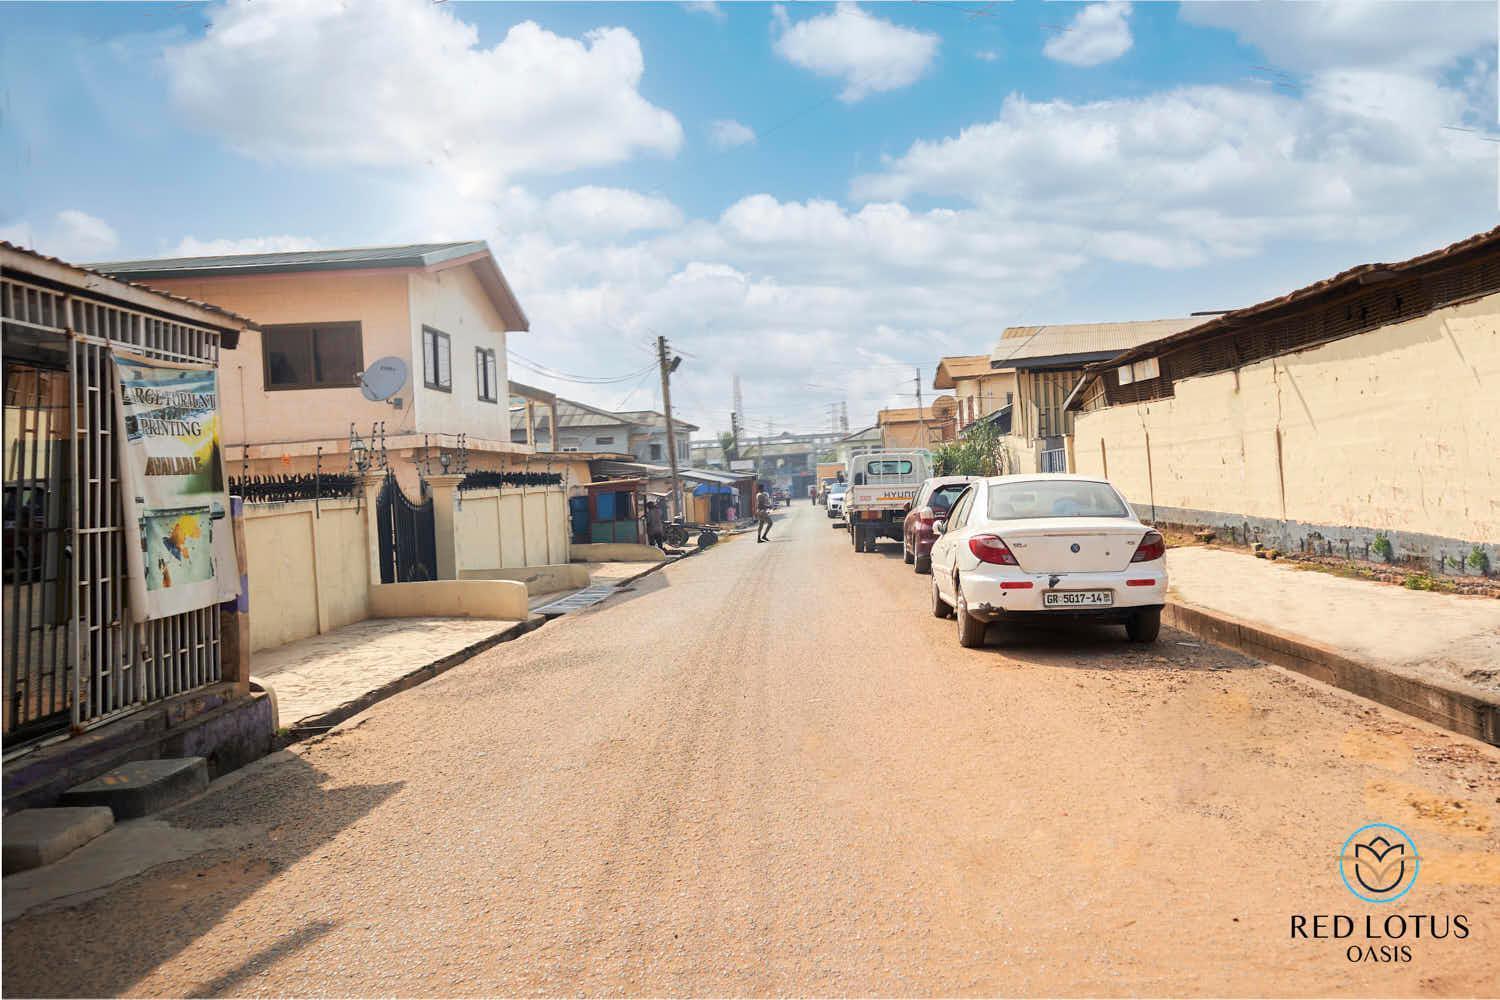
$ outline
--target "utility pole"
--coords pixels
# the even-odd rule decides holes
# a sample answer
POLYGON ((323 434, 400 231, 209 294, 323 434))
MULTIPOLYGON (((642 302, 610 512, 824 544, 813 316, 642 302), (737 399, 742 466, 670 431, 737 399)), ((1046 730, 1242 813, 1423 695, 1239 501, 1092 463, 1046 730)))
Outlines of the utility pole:
POLYGON ((673 500, 677 513, 685 516, 684 504, 678 470, 675 430, 673 420, 670 393, 670 375, 681 363, 681 357, 668 358, 667 344, 664 336, 657 336, 657 350, 661 381, 663 404, 666 422, 667 445, 673 492, 673 500))
POLYGON ((918 418, 922 433, 921 447, 925 448, 930 443, 927 425, 923 410, 920 367, 915 370, 915 383, 918 418))

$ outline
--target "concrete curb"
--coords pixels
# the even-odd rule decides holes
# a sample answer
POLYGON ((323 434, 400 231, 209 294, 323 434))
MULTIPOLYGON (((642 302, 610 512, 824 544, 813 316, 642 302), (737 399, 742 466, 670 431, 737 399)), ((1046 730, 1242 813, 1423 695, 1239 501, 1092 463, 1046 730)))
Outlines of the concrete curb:
POLYGON ((375 704, 423 683, 497 645, 520 637, 542 626, 548 619, 539 615, 528 615, 527 619, 397 678, 325 713, 300 719, 287 728, 292 742, 323 734, 375 704))
POLYGON ((1163 611, 1163 621, 1174 627, 1355 694, 1462 735, 1500 747, 1500 700, 1430 681, 1405 676, 1373 664, 1351 658, 1337 650, 1308 639, 1278 631, 1170 598, 1163 611))

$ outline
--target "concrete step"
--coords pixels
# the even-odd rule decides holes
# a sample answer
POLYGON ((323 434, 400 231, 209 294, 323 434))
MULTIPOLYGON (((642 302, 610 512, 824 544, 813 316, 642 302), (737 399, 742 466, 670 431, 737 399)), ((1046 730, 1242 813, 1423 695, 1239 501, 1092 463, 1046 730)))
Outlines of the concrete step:
POLYGON ((115 819, 110 809, 96 806, 36 808, 19 811, 5 818, 3 826, 3 872, 7 875, 53 863, 112 828, 115 819))
POLYGON ((139 761, 130 762, 91 780, 75 786, 60 796, 59 805, 72 806, 107 806, 117 819, 139 818, 153 813, 193 796, 207 787, 209 778, 205 759, 200 757, 139 761))

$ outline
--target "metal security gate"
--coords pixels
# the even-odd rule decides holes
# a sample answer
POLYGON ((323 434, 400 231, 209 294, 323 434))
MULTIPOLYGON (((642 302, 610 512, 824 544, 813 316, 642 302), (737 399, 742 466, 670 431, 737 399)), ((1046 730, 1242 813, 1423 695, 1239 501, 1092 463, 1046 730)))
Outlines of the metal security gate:
POLYGON ((4 368, 4 436, 5 444, 3 569, 4 732, 6 745, 67 727, 74 683, 68 631, 68 584, 72 576, 66 562, 68 517, 67 496, 69 388, 67 371, 7 359, 4 368))
POLYGON ((377 497, 376 509, 380 548, 381 583, 426 581, 436 579, 436 554, 434 508, 431 498, 416 505, 407 499, 393 474, 387 476, 377 497))
POLYGON ((4 644, 5 744, 7 748, 57 728, 85 729, 157 701, 219 681, 221 674, 219 618, 216 605, 146 622, 134 621, 129 607, 111 347, 172 361, 217 363, 219 332, 8 275, 0 280, 0 307, 6 359, 6 547, 38 581, 12 581, 7 566, 4 644), (13 550, 38 539, 41 550, 21 557, 13 550), (13 492, 15 514, 31 518, 26 527, 10 525, 13 492), (39 479, 47 482, 45 503, 33 499, 39 479), (45 579, 53 578, 50 598, 45 579))

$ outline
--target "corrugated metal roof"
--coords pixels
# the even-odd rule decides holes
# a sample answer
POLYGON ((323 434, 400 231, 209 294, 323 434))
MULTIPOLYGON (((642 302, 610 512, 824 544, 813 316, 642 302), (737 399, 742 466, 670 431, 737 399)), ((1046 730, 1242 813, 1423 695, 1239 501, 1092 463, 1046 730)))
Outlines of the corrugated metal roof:
POLYGON ((1045 359, 1062 365, 1075 356, 1079 362, 1097 360, 1099 355, 1107 356, 1199 325, 1202 317, 1186 317, 1144 321, 1013 327, 1006 329, 989 358, 992 367, 1016 366, 1030 360, 1045 359))
MULTIPOLYGON (((169 302, 176 302, 223 317, 222 321, 214 325, 223 332, 222 346, 228 349, 236 348, 241 330, 258 328, 254 320, 219 306, 154 288, 100 271, 93 266, 76 264, 1 240, 0 248, 46 264, 89 276, 87 280, 79 282, 80 287, 106 298, 111 297, 110 285, 133 289, 137 293, 156 297, 169 302)), ((11 262, 7 265, 24 274, 26 270, 25 266, 11 262)), ((163 304, 162 312, 171 311, 163 304)))
POLYGON ((933 389, 954 389, 954 379, 991 374, 990 359, 988 355, 975 355, 973 356, 949 356, 941 358, 935 372, 933 389))
MULTIPOLYGON (((634 424, 620 415, 599 409, 562 397, 556 397, 556 406, 558 423, 560 429, 590 427, 627 426, 634 424)), ((524 411, 512 411, 511 416, 512 429, 525 429, 524 411)), ((546 410, 537 416, 539 426, 544 426, 548 415, 546 410)))
POLYGON ((350 270, 395 267, 425 267, 488 250, 485 241, 413 244, 394 246, 147 259, 93 263, 87 266, 107 273, 138 278, 203 276, 319 270, 350 270))
POLYGON ((877 424, 882 425, 903 422, 918 422, 924 420, 942 420, 952 415, 956 405, 955 397, 944 395, 936 398, 931 405, 920 409, 915 407, 905 408, 889 408, 880 410, 877 415, 877 424))
POLYGON ((1449 258, 1471 251, 1480 251, 1500 242, 1500 226, 1433 251, 1396 263, 1371 263, 1357 266, 1283 295, 1206 320, 1201 317, 1191 327, 1181 331, 1168 331, 1150 341, 1138 344, 1115 360, 1122 362, 1138 360, 1182 343, 1208 337, 1280 309, 1295 305, 1304 300, 1346 285, 1367 284, 1435 264, 1446 264, 1449 258))
MULTIPOLYGON (((648 427, 665 427, 665 415, 659 411, 649 410, 633 410, 631 411, 616 411, 618 415, 630 421, 648 427)), ((675 427, 696 431, 701 428, 684 421, 680 418, 674 418, 673 422, 675 427)))

